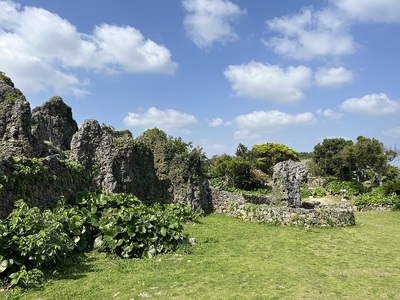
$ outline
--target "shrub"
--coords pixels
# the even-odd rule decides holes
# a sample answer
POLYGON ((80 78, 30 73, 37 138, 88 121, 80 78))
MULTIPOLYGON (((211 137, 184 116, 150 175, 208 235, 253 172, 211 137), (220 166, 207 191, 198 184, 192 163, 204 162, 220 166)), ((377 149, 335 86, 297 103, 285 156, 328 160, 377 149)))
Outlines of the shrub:
POLYGON ((386 181, 382 186, 382 191, 385 196, 393 194, 400 195, 400 181, 394 181, 396 182, 390 181, 386 181))
POLYGON ((362 195, 355 200, 354 205, 359 209, 370 206, 390 206, 394 205, 394 206, 398 205, 399 201, 399 197, 394 194, 386 196, 384 195, 384 191, 382 187, 379 187, 374 189, 370 192, 362 195))
POLYGON ((203 216, 204 212, 198 210, 194 210, 188 206, 183 203, 177 202, 179 203, 175 203, 164 205, 164 206, 167 212, 173 216, 179 221, 183 223, 190 221, 194 221, 200 217, 203 216))
POLYGON ((18 284, 27 285, 37 283, 43 275, 42 270, 50 265, 64 259, 75 247, 75 243, 65 230, 65 210, 53 211, 49 209, 41 211, 37 208, 29 208, 25 201, 20 200, 15 203, 15 208, 10 214, 6 220, 2 220, 0 224, 0 266, 0 278, 4 279, 8 278, 10 286, 18 284))
POLYGON ((347 191, 345 192, 347 196, 356 196, 365 193, 365 188, 362 183, 353 181, 343 181, 333 180, 335 181, 330 181, 325 187, 326 190, 329 194, 334 195, 338 195, 342 194, 341 190, 345 189, 347 191))
POLYGON ((302 198, 317 197, 322 197, 326 196, 327 192, 326 192, 325 188, 321 187, 317 187, 310 189, 309 188, 307 184, 303 184, 300 190, 300 194, 302 198))
POLYGON ((0 279, 5 286, 21 285, 25 286, 39 282, 43 276, 45 270, 73 255, 75 250, 83 251, 93 247, 106 252, 126 258, 133 257, 148 257, 174 250, 187 241, 187 237, 184 233, 183 223, 198 218, 202 212, 195 211, 181 203, 163 205, 158 203, 146 205, 133 195, 125 194, 105 194, 98 192, 81 194, 73 205, 66 205, 64 199, 60 199, 54 208, 41 211, 38 207, 31 208, 22 200, 16 201, 14 209, 6 219, 0 219, 0 279))
POLYGON ((158 203, 146 205, 133 195, 125 194, 112 194, 90 193, 78 200, 78 207, 86 212, 87 220, 90 218, 95 231, 96 238, 94 241, 94 248, 119 256, 126 258, 133 257, 151 257, 158 254, 176 250, 179 245, 186 242, 187 238, 184 233, 183 222, 196 219, 201 213, 192 211, 189 207, 179 203, 164 205, 158 203), (93 219, 97 224, 93 225, 93 219))

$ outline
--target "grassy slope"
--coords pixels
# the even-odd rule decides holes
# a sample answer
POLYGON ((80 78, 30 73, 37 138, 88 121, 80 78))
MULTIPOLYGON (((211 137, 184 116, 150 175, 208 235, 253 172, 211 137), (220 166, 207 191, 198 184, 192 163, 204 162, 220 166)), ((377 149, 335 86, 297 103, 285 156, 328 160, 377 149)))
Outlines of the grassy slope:
POLYGON ((93 253, 89 254, 84 264, 70 266, 39 290, 19 291, 0 295, 7 299, 73 299, 218 299, 400 299, 400 255, 399 251, 400 231, 400 212, 368 212, 356 214, 358 226, 346 228, 322 229, 310 229, 287 227, 273 227, 245 222, 222 215, 211 215, 202 219, 201 223, 188 225, 189 234, 197 238, 198 244, 187 253, 183 251, 146 260, 116 260, 105 258, 103 254, 93 253))

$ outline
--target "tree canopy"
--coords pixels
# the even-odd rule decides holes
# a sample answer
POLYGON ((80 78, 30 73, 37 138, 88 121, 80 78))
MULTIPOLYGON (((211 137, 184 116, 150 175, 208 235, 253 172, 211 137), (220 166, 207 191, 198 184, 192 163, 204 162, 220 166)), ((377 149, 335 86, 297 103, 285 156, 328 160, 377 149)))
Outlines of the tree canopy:
POLYGON ((297 161, 299 160, 297 152, 282 144, 270 143, 266 143, 266 144, 254 145, 250 151, 244 144, 239 144, 236 151, 235 156, 230 156, 226 154, 216 157, 211 165, 209 175, 210 173, 211 178, 217 178, 223 185, 235 187, 247 190, 255 188, 264 187, 267 180, 272 176, 273 166, 277 163, 291 159, 297 161))
POLYGON ((391 149, 386 149, 382 143, 376 139, 359 136, 355 144, 350 140, 346 140, 342 138, 336 138, 326 139, 314 147, 313 158, 318 167, 318 175, 327 176, 334 176, 344 180, 348 180, 355 179, 360 180, 367 177, 372 177, 371 180, 375 181, 380 185, 382 184, 383 176, 390 168, 390 162, 394 160, 398 155, 398 151, 391 149))

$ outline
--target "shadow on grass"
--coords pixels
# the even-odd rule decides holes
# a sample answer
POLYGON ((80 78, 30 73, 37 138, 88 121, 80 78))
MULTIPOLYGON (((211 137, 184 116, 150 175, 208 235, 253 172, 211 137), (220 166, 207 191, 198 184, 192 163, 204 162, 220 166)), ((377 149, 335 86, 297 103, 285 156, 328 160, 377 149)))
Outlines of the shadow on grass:
POLYGON ((59 280, 70 279, 75 280, 83 278, 89 273, 96 271, 94 264, 95 258, 89 257, 87 253, 78 253, 66 258, 63 262, 59 263, 51 270, 45 273, 45 280, 59 280))
MULTIPOLYGON (((13 288, 6 290, 5 299, 19 299, 19 295, 20 295, 26 292, 42 291, 45 287, 55 281, 64 280, 78 280, 86 277, 87 273, 95 272, 97 271, 94 265, 95 258, 89 257, 87 253, 74 253, 73 255, 69 256, 63 261, 57 263, 57 265, 50 267, 44 271, 44 276, 40 282, 23 287, 19 287, 13 288)), ((0 294, 0 298, 3 299, 1 293, 0 294)))

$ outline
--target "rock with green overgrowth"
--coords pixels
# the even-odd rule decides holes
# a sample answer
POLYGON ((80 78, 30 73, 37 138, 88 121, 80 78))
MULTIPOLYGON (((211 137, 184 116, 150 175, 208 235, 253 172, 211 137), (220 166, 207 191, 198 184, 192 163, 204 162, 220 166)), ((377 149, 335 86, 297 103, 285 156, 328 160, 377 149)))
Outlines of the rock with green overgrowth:
POLYGON ((31 132, 31 112, 30 105, 20 90, 14 87, 13 81, 2 73, 0 73, 0 153, 3 157, 12 156, 21 156, 34 157, 36 154, 33 148, 34 141, 31 132))
POLYGON ((44 141, 57 148, 63 151, 66 150, 70 150, 70 146, 72 137, 78 130, 78 126, 75 120, 73 119, 71 107, 64 103, 63 99, 58 96, 53 97, 42 105, 33 109, 32 114, 32 133, 36 140, 44 141))
POLYGON ((208 212, 212 211, 211 193, 204 170, 204 162, 205 158, 200 149, 192 148, 190 143, 170 137, 160 130, 152 129, 135 139, 129 130, 117 131, 110 126, 101 125, 95 120, 86 120, 79 129, 73 117, 71 108, 57 95, 32 111, 28 102, 20 91, 16 89, 10 78, 0 72, 0 215, 6 215, 10 210, 14 201, 22 198, 28 200, 30 205, 42 208, 52 203, 62 196, 73 197, 81 191, 101 190, 108 193, 131 193, 141 199, 165 203, 182 202, 193 208, 208 212))

